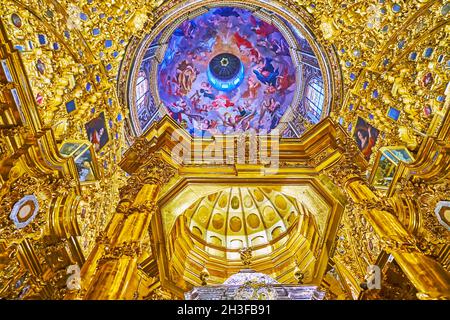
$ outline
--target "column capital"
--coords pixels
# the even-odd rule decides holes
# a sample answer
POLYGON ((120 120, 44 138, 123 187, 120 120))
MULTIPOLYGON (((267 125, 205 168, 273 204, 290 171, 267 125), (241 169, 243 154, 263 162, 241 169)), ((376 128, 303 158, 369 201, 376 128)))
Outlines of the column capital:
POLYGON ((120 206, 124 207, 124 212, 130 206, 139 192, 145 184, 155 184, 161 187, 169 181, 178 171, 172 166, 159 154, 152 154, 149 158, 128 180, 125 186, 120 189, 120 198, 122 199, 117 209, 119 213, 120 206))
POLYGON ((324 173, 339 187, 345 187, 345 185, 355 179, 363 179, 363 172, 367 164, 364 160, 362 155, 357 145, 353 139, 346 135, 337 139, 337 143, 338 147, 341 151, 341 156, 339 160, 330 167, 324 170, 324 173))
POLYGON ((133 175, 138 179, 144 184, 156 184, 163 185, 167 183, 177 172, 177 170, 165 160, 163 158, 160 154, 153 154, 145 164, 140 167, 133 175))
POLYGON ((131 176, 123 187, 121 187, 119 192, 120 194, 120 200, 116 209, 116 212, 121 213, 126 213, 128 209, 132 204, 137 195, 142 188, 143 184, 141 180, 140 180, 135 176, 131 176))

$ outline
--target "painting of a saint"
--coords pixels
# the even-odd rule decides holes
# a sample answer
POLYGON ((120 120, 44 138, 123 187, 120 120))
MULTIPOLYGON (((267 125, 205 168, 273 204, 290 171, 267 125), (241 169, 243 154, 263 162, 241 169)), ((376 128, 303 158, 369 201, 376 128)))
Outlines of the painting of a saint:
POLYGON ((373 148, 376 144, 379 135, 379 131, 369 124, 362 118, 358 118, 358 120, 355 129, 354 137, 357 143, 359 148, 367 160, 369 160, 373 152, 373 148))
POLYGON ((60 148, 60 153, 64 156, 73 158, 79 175, 80 183, 95 181, 96 179, 95 161, 93 157, 92 150, 89 144, 85 141, 77 141, 67 141, 62 144, 60 148))
POLYGON ((107 132, 104 111, 99 116, 93 119, 85 124, 86 132, 89 140, 93 145, 96 152, 100 151, 109 141, 109 137, 107 132))

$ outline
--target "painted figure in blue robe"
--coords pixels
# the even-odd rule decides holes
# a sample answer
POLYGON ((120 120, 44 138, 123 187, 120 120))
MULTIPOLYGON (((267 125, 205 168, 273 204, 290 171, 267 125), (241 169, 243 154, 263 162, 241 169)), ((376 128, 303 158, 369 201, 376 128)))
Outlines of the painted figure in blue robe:
POLYGON ((233 9, 235 8, 227 7, 217 8, 213 13, 217 15, 219 15, 225 17, 230 17, 232 16, 239 17, 239 14, 233 9))
POLYGON ((200 93, 204 95, 202 96, 210 99, 213 100, 215 100, 216 96, 213 94, 209 92, 208 92, 204 89, 200 89, 200 93))
POLYGON ((257 77, 259 81, 260 81, 264 84, 271 86, 276 86, 277 78, 280 74, 278 69, 275 70, 274 66, 272 64, 272 59, 270 58, 266 58, 266 62, 264 67, 259 70, 255 70, 253 71, 257 77))
POLYGON ((201 51, 212 52, 213 48, 217 41, 216 37, 212 37, 204 41, 202 41, 200 42, 198 47, 197 48, 201 51))
POLYGON ((203 97, 208 98, 212 100, 214 100, 216 99, 216 95, 213 93, 211 84, 207 83, 208 82, 204 82, 201 84, 201 88, 199 91, 202 95, 203 97))
POLYGON ((170 113, 171 113, 172 118, 176 120, 177 120, 180 124, 183 119, 183 113, 184 115, 186 110, 187 104, 182 100, 180 100, 180 101, 172 103, 172 105, 168 104, 167 107, 168 108, 170 113))
POLYGON ((173 34, 176 36, 181 37, 187 37, 193 39, 193 33, 197 28, 197 26, 195 22, 193 21, 186 21, 188 22, 184 22, 180 27, 175 30, 173 34))

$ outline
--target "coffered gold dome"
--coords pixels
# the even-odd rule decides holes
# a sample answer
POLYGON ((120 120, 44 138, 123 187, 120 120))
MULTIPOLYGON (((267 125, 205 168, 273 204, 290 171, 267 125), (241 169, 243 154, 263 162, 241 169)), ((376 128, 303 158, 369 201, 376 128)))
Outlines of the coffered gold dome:
POLYGON ((198 298, 248 299, 399 299, 450 300, 450 0, 367 1, 233 0, 95 0, 0 0, 0 300, 110 300, 169 299, 198 298))
POLYGON ((299 215, 299 211, 294 198, 269 188, 250 187, 246 188, 229 188, 201 198, 192 204, 184 213, 190 230, 194 236, 213 246, 231 249, 239 249, 245 247, 256 247, 266 245, 283 237, 299 215))

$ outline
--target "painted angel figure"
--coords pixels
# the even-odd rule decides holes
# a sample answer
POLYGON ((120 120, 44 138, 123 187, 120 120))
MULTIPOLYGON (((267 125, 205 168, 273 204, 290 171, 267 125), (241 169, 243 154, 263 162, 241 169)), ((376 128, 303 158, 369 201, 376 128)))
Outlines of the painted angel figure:
POLYGON ((250 76, 247 81, 248 89, 243 93, 242 98, 251 100, 256 99, 258 94, 258 90, 261 86, 261 85, 254 76, 250 76))
POLYGON ((179 88, 179 92, 181 95, 185 95, 189 93, 191 91, 193 84, 197 78, 199 71, 194 67, 192 63, 189 63, 185 60, 178 65, 177 70, 176 83, 178 84, 179 88))
POLYGON ((253 45, 250 41, 242 36, 237 32, 233 35, 234 39, 234 40, 240 51, 240 52, 249 57, 251 61, 257 64, 261 63, 264 60, 260 53, 253 45))
POLYGON ((266 58, 264 67, 258 69, 253 71, 256 76, 261 83, 268 85, 273 86, 275 87, 277 83, 277 78, 280 74, 279 70, 274 67, 272 63, 272 59, 270 58, 266 58))

